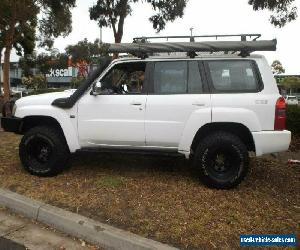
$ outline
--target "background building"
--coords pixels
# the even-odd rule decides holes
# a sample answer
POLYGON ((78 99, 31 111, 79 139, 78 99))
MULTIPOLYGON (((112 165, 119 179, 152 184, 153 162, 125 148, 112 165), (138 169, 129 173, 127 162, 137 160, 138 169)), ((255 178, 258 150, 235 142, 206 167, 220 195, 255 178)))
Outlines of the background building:
MULTIPOLYGON (((82 70, 87 74, 88 73, 97 67, 97 66, 98 65, 95 64, 91 65, 85 65, 85 66, 84 70, 80 65, 65 67, 67 68, 56 68, 54 67, 50 69, 48 74, 46 74, 46 78, 48 87, 54 88, 69 87, 71 86, 72 79, 77 77, 83 73, 82 70)), ((10 65, 10 83, 11 87, 16 87, 22 85, 22 81, 23 71, 20 66, 18 62, 11 62, 10 65)), ((1 66, 1 85, 3 81, 3 63, 1 66)), ((33 74, 34 75, 39 74, 38 70, 33 68, 31 70, 33 74)))

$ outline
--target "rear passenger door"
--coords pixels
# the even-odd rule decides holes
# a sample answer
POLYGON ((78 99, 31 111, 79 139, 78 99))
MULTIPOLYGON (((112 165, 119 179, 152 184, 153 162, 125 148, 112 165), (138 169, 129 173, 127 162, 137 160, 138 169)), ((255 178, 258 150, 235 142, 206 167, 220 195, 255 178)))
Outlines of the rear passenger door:
POLYGON ((207 120, 210 122, 211 117, 210 102, 210 96, 207 85, 205 84, 204 71, 201 61, 192 60, 188 61, 161 61, 151 63, 151 70, 146 108, 145 123, 146 145, 156 147, 168 147, 177 149, 179 145, 184 128, 192 113, 200 109, 208 111, 203 113, 203 120, 207 120))

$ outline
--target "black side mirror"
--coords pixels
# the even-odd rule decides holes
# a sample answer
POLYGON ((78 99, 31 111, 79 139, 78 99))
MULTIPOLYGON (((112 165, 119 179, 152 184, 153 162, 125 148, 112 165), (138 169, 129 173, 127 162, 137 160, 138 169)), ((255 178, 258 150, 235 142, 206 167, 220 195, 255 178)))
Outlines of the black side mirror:
POLYGON ((92 88, 91 95, 97 96, 97 95, 101 94, 102 90, 102 83, 100 82, 96 82, 93 86, 92 88))

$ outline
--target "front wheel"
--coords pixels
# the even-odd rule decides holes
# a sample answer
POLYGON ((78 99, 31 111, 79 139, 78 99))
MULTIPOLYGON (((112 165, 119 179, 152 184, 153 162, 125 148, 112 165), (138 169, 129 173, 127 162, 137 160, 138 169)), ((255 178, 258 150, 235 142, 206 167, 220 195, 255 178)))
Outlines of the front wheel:
POLYGON ((196 150, 193 164, 199 174, 201 181, 205 183, 207 186, 220 189, 227 189, 235 187, 244 179, 248 171, 249 159, 247 148, 243 142, 236 136, 232 134, 224 132, 217 132, 207 136, 200 142, 196 150))
POLYGON ((58 174, 63 171, 67 162, 69 154, 69 150, 64 139, 59 130, 50 127, 38 126, 40 127, 35 127, 26 132, 21 141, 19 147, 19 152, 20 158, 24 168, 30 173, 34 175, 46 177, 49 176, 54 176, 58 174))

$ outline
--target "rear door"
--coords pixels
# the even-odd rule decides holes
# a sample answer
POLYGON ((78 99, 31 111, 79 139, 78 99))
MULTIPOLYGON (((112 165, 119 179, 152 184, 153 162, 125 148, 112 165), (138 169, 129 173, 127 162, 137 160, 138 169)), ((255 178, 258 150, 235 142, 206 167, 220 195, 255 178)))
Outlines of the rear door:
POLYGON ((210 95, 204 79, 204 72, 201 61, 193 60, 179 60, 177 61, 161 61, 151 63, 151 77, 149 81, 149 90, 146 107, 145 129, 146 135, 146 145, 156 147, 168 147, 177 149, 179 145, 184 128, 192 113, 200 109, 207 110, 207 112, 203 112, 203 120, 210 122, 211 117, 210 102, 210 95))
POLYGON ((274 130, 274 124, 275 104, 278 97, 278 92, 271 91, 264 86, 259 69, 255 60, 240 58, 242 59, 210 60, 205 61, 205 66, 212 93, 212 122, 234 122, 243 124, 248 127, 251 131, 270 130, 274 130))

